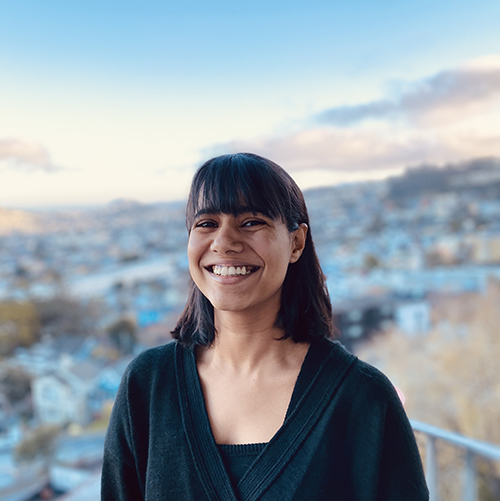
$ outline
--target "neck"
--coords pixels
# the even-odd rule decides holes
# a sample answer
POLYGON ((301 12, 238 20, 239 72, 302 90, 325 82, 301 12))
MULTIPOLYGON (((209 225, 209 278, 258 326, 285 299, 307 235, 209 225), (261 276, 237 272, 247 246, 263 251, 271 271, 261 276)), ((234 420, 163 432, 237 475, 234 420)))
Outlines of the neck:
POLYGON ((214 311, 215 326, 217 330, 216 338, 213 345, 204 351, 203 356, 206 362, 212 362, 227 369, 243 372, 253 372, 272 363, 279 365, 286 363, 286 359, 300 347, 290 339, 280 340, 284 332, 275 326, 276 316, 261 314, 242 315, 241 312, 228 312, 214 311))

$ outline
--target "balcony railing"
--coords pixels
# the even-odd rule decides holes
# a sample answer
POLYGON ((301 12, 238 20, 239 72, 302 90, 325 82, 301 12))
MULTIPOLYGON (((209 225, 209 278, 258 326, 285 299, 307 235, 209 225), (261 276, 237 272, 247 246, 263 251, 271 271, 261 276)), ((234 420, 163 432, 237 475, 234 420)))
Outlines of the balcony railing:
POLYGON ((465 450, 465 456, 462 475, 462 501, 478 501, 478 493, 476 463, 476 457, 482 457, 492 460, 500 461, 500 447, 495 445, 467 438, 455 433, 449 432, 433 426, 413 420, 410 421, 414 431, 424 434, 426 438, 425 461, 425 470, 426 478, 430 494, 430 501, 439 501, 438 480, 438 466, 436 450, 436 440, 441 440, 446 442, 457 448, 461 448, 465 450))

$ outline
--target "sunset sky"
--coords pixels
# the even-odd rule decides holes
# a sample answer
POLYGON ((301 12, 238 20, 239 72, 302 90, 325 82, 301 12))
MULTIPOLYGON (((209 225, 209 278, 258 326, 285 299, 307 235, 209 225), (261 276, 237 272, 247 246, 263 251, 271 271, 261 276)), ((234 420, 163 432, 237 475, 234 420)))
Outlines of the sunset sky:
POLYGON ((250 151, 267 156, 289 170, 302 188, 383 177, 424 162, 443 164, 476 157, 500 156, 500 1, 494 0, 462 1, 335 1, 255 0, 251 2, 185 0, 181 2, 112 0, 0 0, 0 207, 72 206, 105 203, 120 197, 147 202, 185 198, 193 171, 205 160, 221 152, 250 151))

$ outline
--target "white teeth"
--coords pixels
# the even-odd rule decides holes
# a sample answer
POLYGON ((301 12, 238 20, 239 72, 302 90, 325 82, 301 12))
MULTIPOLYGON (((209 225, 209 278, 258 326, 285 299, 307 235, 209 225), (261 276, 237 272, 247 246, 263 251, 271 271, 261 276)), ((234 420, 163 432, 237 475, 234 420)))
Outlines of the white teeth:
POLYGON ((251 273, 251 269, 247 270, 246 266, 239 267, 214 265, 212 268, 212 272, 217 275, 224 276, 228 276, 247 275, 251 273))

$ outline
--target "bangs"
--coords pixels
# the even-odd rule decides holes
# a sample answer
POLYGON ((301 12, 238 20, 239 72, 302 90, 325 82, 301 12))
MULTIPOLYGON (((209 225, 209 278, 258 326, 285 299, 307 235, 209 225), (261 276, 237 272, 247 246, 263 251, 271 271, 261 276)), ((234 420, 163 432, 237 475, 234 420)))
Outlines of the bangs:
POLYGON ((281 220, 286 223, 290 214, 290 195, 282 178, 282 172, 287 175, 278 165, 266 159, 248 154, 237 154, 218 157, 209 161, 201 167, 193 180, 186 213, 188 230, 190 229, 197 214, 201 213, 222 213, 236 216, 244 212, 260 213, 274 220, 281 220))

